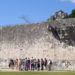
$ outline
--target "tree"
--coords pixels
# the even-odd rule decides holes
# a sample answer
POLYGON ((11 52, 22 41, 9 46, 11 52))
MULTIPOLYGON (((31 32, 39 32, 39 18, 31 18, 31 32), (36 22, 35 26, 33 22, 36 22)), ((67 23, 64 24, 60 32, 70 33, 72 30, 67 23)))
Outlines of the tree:
POLYGON ((22 16, 19 18, 23 20, 27 23, 30 24, 31 23, 27 17, 26 16, 22 16))
POLYGON ((75 9, 73 9, 71 15, 70 13, 68 17, 71 18, 75 18, 75 9))

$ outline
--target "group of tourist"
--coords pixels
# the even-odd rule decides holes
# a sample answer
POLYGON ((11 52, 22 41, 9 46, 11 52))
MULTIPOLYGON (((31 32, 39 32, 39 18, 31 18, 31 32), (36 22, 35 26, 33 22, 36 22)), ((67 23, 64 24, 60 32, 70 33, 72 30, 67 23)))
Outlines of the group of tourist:
POLYGON ((14 68, 20 71, 32 71, 36 70, 40 71, 41 69, 41 71, 46 70, 50 71, 51 70, 52 62, 50 59, 48 61, 45 57, 45 59, 33 59, 33 56, 32 59, 27 58, 23 59, 19 59, 21 60, 17 59, 15 60, 11 59, 9 63, 9 68, 15 69, 14 68))

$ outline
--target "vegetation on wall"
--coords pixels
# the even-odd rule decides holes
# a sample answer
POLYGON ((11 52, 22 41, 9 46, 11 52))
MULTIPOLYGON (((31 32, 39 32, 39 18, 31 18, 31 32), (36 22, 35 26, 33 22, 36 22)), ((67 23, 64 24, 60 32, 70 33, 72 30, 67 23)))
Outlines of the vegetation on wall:
POLYGON ((75 18, 75 9, 73 9, 71 14, 69 14, 68 18, 75 18))

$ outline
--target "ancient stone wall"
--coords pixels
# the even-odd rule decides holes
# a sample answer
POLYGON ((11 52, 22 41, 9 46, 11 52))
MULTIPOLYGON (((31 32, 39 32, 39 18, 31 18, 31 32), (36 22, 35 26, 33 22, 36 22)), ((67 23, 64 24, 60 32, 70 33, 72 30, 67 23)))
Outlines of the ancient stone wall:
MULTIPOLYGON (((44 58, 51 59, 54 63, 52 64, 54 64, 53 68, 56 69, 61 69, 59 68, 63 69, 66 67, 64 65, 64 68, 61 64, 66 64, 66 62, 68 62, 72 64, 71 67, 75 65, 75 46, 74 41, 75 43, 74 39, 75 35, 74 37, 75 31, 75 19, 65 19, 61 20, 62 19, 50 22, 38 23, 32 24, 18 25, 2 27, 0 29, 0 59, 8 60, 12 58, 13 59, 19 58, 18 59, 27 57, 31 58, 32 57, 37 58, 41 58, 39 59, 44 58), (71 44, 70 46, 67 42, 69 42, 70 40, 71 44), (67 41, 66 43, 65 41, 66 39, 67 41), (60 67, 62 66, 62 68, 60 67), (57 68, 54 68, 55 67, 57 68)), ((68 67, 67 69, 69 69, 68 67)))
POLYGON ((64 12, 61 10, 57 11, 54 13, 55 14, 51 16, 49 20, 50 22, 55 20, 68 18, 68 14, 64 12))

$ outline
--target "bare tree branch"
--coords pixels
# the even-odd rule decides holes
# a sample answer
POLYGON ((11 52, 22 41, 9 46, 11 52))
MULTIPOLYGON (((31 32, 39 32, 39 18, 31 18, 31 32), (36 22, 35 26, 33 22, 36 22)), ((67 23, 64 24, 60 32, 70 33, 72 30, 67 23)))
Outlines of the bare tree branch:
POLYGON ((29 24, 30 23, 31 23, 27 18, 26 16, 22 16, 19 18, 25 21, 25 22, 29 24))

